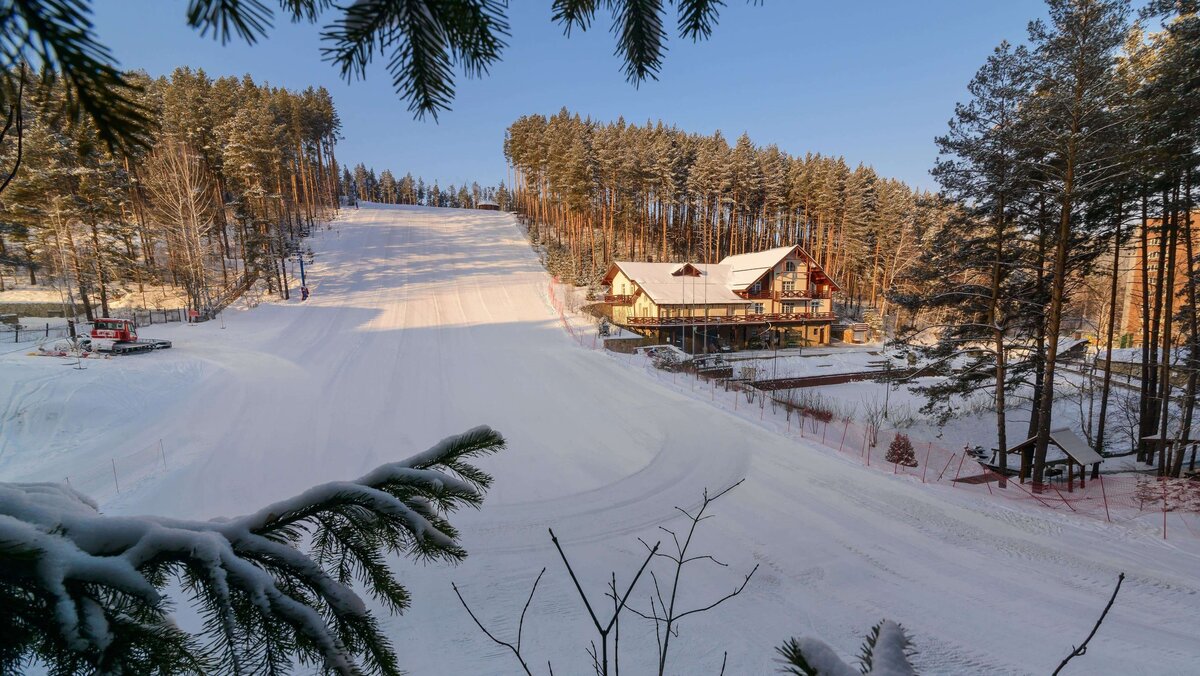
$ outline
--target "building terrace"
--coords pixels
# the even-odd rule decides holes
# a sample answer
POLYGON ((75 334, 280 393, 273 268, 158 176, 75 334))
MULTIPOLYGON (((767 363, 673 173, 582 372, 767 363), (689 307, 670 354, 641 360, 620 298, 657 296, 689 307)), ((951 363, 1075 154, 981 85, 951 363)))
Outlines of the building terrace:
POLYGON ((610 306, 613 321, 650 337, 697 351, 717 347, 741 348, 753 342, 777 345, 828 345, 836 316, 832 309, 833 294, 841 289, 803 248, 793 245, 726 257, 719 263, 675 263, 613 262, 603 281, 609 288, 604 300, 610 306))

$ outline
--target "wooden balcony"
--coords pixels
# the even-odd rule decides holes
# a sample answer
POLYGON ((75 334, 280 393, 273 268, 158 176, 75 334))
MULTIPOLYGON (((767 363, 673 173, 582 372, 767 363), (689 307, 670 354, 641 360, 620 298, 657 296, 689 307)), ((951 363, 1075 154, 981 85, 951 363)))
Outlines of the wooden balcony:
POLYGON ((778 291, 766 290, 757 292, 749 291, 737 292, 739 296, 748 300, 772 300, 776 301, 785 300, 829 299, 833 296, 830 290, 818 290, 810 288, 802 290, 778 291))
POLYGON ((799 312, 795 313, 774 313, 712 316, 636 317, 627 318, 628 325, 638 327, 684 326, 701 325, 743 325, 773 323, 793 323, 817 321, 831 321, 836 318, 833 312, 799 312))
POLYGON ((629 305, 633 303, 634 299, 634 295, 619 295, 607 294, 603 297, 606 304, 619 305, 629 305))

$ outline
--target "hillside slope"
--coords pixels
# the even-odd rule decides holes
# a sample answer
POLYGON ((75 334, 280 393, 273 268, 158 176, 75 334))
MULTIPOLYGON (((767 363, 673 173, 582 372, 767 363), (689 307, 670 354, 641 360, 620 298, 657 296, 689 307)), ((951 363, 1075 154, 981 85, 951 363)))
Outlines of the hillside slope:
MULTIPOLYGON (((546 301, 546 275, 507 214, 436 209, 363 206, 315 237, 316 263, 308 269, 312 299, 227 312, 225 322, 144 331, 177 341, 169 352, 95 362, 78 372, 55 360, 7 354, 0 364, 0 479, 58 479, 117 450, 150 447, 162 439, 164 468, 101 498, 107 512, 209 517, 241 513, 319 482, 351 477, 479 423, 492 425, 508 437, 510 449, 484 463, 498 479, 481 512, 456 515, 470 557, 456 569, 400 562, 398 570, 415 597, 410 613, 386 620, 404 666, 415 674, 513 674, 512 658, 479 634, 449 588, 454 579, 482 618, 504 636, 515 636, 517 617, 537 571, 548 567, 525 628, 525 650, 533 665, 552 660, 557 674, 588 673, 589 622, 546 532, 554 528, 597 605, 610 572, 627 582, 645 554, 638 537, 654 542, 684 523, 675 507, 694 507, 703 491, 748 479, 719 503, 701 530, 697 548, 729 566, 695 563, 683 585, 686 605, 702 604, 732 590, 754 564, 761 566, 744 594, 714 611, 687 619, 672 649, 674 673, 717 673, 726 650, 731 674, 774 673, 773 647, 792 635, 817 635, 850 656, 871 624, 887 616, 913 632, 922 673, 1047 673, 1086 635, 1121 570, 1130 576, 1102 631, 1073 673, 1191 673, 1200 654, 1194 635, 1200 623, 1200 548, 1190 539, 1167 541, 1055 513, 1023 511, 973 495, 892 478, 776 435, 665 389, 600 352, 583 351, 563 333, 546 301)), ((621 626, 622 661, 630 673, 645 673, 655 650, 652 624, 627 615, 621 626)), ((651 585, 642 583, 632 598, 647 611, 651 585)))

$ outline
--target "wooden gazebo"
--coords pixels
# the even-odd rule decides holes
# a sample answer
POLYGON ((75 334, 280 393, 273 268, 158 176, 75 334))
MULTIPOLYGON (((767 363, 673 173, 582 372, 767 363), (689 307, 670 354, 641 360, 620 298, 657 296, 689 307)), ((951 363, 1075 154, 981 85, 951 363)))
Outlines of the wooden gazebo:
MULTIPOLYGON (((1045 466, 1049 468, 1065 466, 1068 492, 1073 490, 1075 475, 1075 466, 1079 467, 1078 476, 1081 488, 1085 487, 1087 465, 1097 468, 1104 459, 1080 437, 1067 427, 1051 430, 1049 437, 1049 444, 1061 450, 1064 457, 1047 459, 1045 466)), ((1021 453, 1037 444, 1035 436, 1009 449, 1009 453, 1021 453)), ((1055 474, 1060 474, 1062 470, 1058 470, 1055 474)))
POLYGON ((1141 440, 1143 444, 1150 447, 1155 455, 1160 452, 1166 453, 1170 451, 1168 458, 1173 459, 1175 453, 1186 453, 1190 446, 1191 454, 1187 472, 1191 473, 1196 471, 1196 464, 1197 452, 1200 447, 1200 436, 1193 431, 1191 435, 1181 433, 1175 436, 1168 434, 1165 439, 1158 434, 1144 436, 1141 440))

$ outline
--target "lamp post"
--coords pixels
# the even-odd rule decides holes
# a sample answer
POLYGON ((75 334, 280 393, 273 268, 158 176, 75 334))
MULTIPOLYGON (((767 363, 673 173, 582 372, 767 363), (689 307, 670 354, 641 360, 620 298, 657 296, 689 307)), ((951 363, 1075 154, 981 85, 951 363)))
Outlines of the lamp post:
POLYGON ((890 355, 885 362, 885 406, 883 414, 885 419, 888 419, 890 395, 890 376, 891 366, 890 355))
MULTIPOLYGON (((774 345, 773 370, 772 379, 773 380, 777 379, 778 357, 778 341, 776 341, 774 345)), ((767 336, 769 341, 771 336, 772 327, 771 323, 768 320, 767 325, 767 336)))

